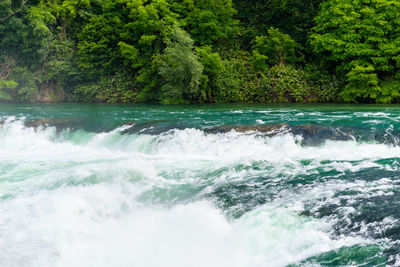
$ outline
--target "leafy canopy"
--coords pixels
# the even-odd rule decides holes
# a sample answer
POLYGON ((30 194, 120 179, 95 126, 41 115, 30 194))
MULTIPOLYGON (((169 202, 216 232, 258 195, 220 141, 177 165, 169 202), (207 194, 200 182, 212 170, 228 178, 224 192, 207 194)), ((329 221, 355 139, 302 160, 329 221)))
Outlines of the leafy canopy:
POLYGON ((198 60, 193 47, 194 42, 189 35, 177 26, 175 26, 172 33, 172 37, 170 41, 168 41, 167 46, 161 58, 159 73, 165 82, 162 88, 162 93, 160 99, 163 104, 176 104, 185 103, 187 100, 192 101, 197 101, 205 98, 204 94, 200 89, 200 81, 203 69, 203 67, 198 60))
POLYGON ((256 36, 255 43, 253 49, 253 56, 255 64, 258 69, 267 69, 267 65, 272 65, 290 63, 294 63, 298 60, 295 54, 297 45, 295 41, 287 34, 280 32, 279 29, 273 28, 269 28, 267 36, 256 36))
POLYGON ((400 68, 400 2, 396 0, 356 0, 352 1, 342 0, 327 0, 322 5, 321 13, 316 17, 315 33, 311 37, 315 52, 323 58, 326 66, 335 66, 338 72, 344 74, 347 82, 344 90, 341 94, 344 100, 353 102, 364 101, 373 101, 387 103, 398 100, 400 96, 400 88, 397 83, 390 82, 398 75, 400 68))

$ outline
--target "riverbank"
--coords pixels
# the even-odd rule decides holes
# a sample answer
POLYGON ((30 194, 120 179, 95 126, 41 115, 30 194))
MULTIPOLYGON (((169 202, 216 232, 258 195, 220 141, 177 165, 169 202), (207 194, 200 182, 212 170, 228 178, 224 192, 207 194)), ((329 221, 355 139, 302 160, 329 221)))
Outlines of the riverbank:
POLYGON ((323 103, 339 102, 358 103, 400 103, 399 54, 398 44, 400 23, 396 14, 400 13, 400 4, 392 0, 385 0, 368 3, 355 2, 350 4, 346 0, 276 1, 269 5, 262 1, 212 0, 183 2, 174 0, 160 1, 139 1, 134 5, 124 2, 87 0, 82 2, 63 1, 59 3, 23 1, 19 9, 11 1, 0 3, 0 99, 19 102, 40 101, 63 101, 67 96, 72 101, 88 103, 150 103, 173 104, 206 103, 323 103), (372 30, 359 32, 359 29, 369 29, 370 25, 374 25, 372 30), (369 10, 368 16, 364 16, 365 10, 369 10), (65 14, 58 10, 69 10, 65 14))

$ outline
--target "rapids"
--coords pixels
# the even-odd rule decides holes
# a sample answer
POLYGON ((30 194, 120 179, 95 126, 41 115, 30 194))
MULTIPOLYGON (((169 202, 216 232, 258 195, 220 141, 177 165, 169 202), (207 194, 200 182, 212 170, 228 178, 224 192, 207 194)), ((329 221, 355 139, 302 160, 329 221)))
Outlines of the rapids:
POLYGON ((0 267, 27 266, 148 266, 195 267, 322 266, 400 266, 400 107, 374 106, 265 106, 258 105, 172 106, 87 105, 60 104, 56 105, 0 105, 0 244, 0 267), (261 132, 256 127, 285 124, 279 131, 261 132), (340 133, 341 139, 332 138, 332 134, 340 133))

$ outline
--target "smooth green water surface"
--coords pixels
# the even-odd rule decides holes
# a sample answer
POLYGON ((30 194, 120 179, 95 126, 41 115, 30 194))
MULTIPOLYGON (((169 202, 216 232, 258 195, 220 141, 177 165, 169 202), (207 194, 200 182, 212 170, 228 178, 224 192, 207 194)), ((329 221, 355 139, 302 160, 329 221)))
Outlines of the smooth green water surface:
POLYGON ((0 110, 0 262, 1 266, 239 266, 398 266, 400 260, 400 106, 303 105, 209 105, 175 106, 54 104, 50 105, 2 105, 0 110), (283 124, 271 132, 222 130, 219 126, 260 126, 283 124))

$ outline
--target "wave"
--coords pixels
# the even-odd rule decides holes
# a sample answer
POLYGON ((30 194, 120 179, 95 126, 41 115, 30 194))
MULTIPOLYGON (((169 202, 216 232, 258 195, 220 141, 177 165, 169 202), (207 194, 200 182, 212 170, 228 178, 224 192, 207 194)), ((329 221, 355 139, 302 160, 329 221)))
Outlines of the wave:
MULTIPOLYGON (((312 123, 299 124, 277 123, 273 124, 259 123, 261 119, 254 125, 208 125, 208 126, 193 124, 187 121, 173 120, 162 120, 138 122, 139 121, 129 121, 124 123, 118 127, 113 126, 116 122, 102 122, 85 119, 71 118, 58 119, 56 118, 46 118, 48 119, 30 120, 19 119, 25 127, 39 129, 54 127, 58 133, 65 131, 73 132, 81 130, 94 133, 111 132, 119 129, 122 134, 136 134, 159 135, 175 130, 195 129, 203 131, 208 134, 216 134, 227 133, 232 131, 243 133, 263 135, 269 137, 289 133, 295 136, 301 137, 299 141, 303 146, 318 146, 322 145, 327 141, 348 141, 355 140, 358 142, 370 142, 387 144, 392 145, 398 145, 400 141, 400 132, 391 124, 376 125, 372 127, 368 125, 361 124, 357 126, 320 124, 312 123)), ((5 121, 0 121, 0 125, 6 124, 12 121, 16 121, 14 117, 8 117, 5 121)))
POLYGON ((301 141, 305 137, 286 130, 273 135, 252 131, 227 131, 215 133, 193 128, 169 129, 156 134, 141 130, 151 127, 156 130, 158 122, 149 124, 138 131, 131 131, 135 124, 126 124, 109 131, 100 132, 88 131, 81 128, 59 128, 55 125, 27 125, 25 121, 10 117, 0 127, 0 225, 0 244, 6 244, 0 252, 0 266, 109 266, 113 264, 121 266, 285 266, 289 264, 310 265, 354 251, 368 255, 367 260, 360 259, 360 264, 374 263, 389 255, 395 264, 397 225, 399 220, 389 207, 397 208, 400 146, 374 141, 328 139, 317 145, 305 145, 301 141), (375 214, 388 219, 382 222, 375 214))
POLYGON ((345 246, 350 246, 364 241, 356 238, 344 238, 336 240, 329 237, 329 222, 297 216, 296 210, 269 206, 259 208, 236 221, 231 222, 216 208, 205 201, 179 205, 166 209, 135 206, 120 187, 101 184, 95 186, 74 188, 64 188, 49 192, 45 191, 33 196, 21 196, 9 202, 0 204, 2 233, 0 243, 7 244, 0 252, 0 262, 2 266, 113 266, 216 266, 283 266, 325 252, 345 246))
POLYGON ((0 127, 0 146, 5 153, 21 152, 20 156, 38 155, 38 159, 47 154, 52 156, 56 155, 67 156, 71 153, 71 159, 76 156, 80 161, 82 157, 73 153, 80 153, 89 159, 92 155, 95 158, 133 155, 137 154, 189 161, 193 159, 216 161, 225 160, 232 161, 240 159, 261 160, 272 162, 290 162, 304 160, 315 160, 319 161, 328 160, 356 160, 393 158, 399 155, 400 147, 378 142, 370 142, 353 140, 325 140, 320 146, 304 146, 300 141, 305 137, 284 131, 273 135, 264 135, 254 131, 248 132, 227 131, 223 133, 211 134, 198 129, 189 128, 169 130, 158 135, 142 134, 126 134, 127 130, 131 129, 132 125, 124 125, 111 131, 98 133, 85 131, 80 129, 72 131, 68 128, 60 131, 54 126, 28 127, 21 120, 7 121, 0 127), (104 155, 110 151, 114 153, 104 155))

